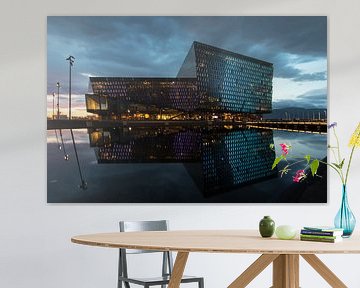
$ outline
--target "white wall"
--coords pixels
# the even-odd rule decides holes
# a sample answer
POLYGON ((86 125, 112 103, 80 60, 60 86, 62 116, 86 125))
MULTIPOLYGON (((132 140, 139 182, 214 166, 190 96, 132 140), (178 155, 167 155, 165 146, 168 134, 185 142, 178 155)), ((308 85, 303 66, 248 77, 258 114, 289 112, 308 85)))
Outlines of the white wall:
MULTIPOLYGON (((360 95, 359 91, 360 73, 360 35, 358 29, 360 25, 360 2, 356 0, 339 1, 319 0, 277 1, 243 0, 203 1, 186 0, 180 1, 161 0, 153 1, 138 1, 102 0, 96 4, 90 1, 25 1, 14 0, 1 3, 0 10, 0 85, 1 89, 0 194, 0 287, 19 288, 116 287, 116 250, 79 246, 70 243, 70 237, 77 234, 117 230, 117 220, 122 219, 152 219, 167 218, 172 222, 172 229, 195 229, 256 228, 262 215, 272 215, 278 224, 288 223, 299 227, 305 223, 331 223, 340 203, 340 182, 332 172, 329 184, 329 203, 325 205, 122 205, 48 205, 46 201, 46 15, 255 15, 327 15, 329 30, 329 96, 330 120, 339 122, 339 132, 344 146, 359 119, 360 95)), ((207 288, 225 287, 257 256, 253 255, 226 255, 192 254, 186 272, 205 276, 207 288)), ((321 256, 350 287, 360 287, 360 279, 357 274, 360 255, 321 256)), ((360 186, 356 178, 360 173, 360 150, 355 160, 349 187, 350 201, 355 214, 360 220, 360 186)), ((302 261, 301 266, 301 287, 329 287, 302 261)), ((250 287, 269 287, 271 272, 268 268, 250 287)), ((140 268, 145 269, 141 262, 137 262, 140 268)))

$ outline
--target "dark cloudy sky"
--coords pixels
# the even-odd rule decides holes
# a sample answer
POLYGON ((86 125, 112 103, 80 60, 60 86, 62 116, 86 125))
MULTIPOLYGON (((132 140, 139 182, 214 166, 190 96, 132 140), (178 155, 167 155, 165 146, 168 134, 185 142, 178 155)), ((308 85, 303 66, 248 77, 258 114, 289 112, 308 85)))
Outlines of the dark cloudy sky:
POLYGON ((274 107, 326 107, 327 89, 327 21, 326 17, 208 17, 92 17, 85 16, 75 17, 50 16, 48 20, 48 68, 47 91, 49 96, 56 91, 56 82, 61 82, 61 104, 66 105, 68 89, 68 62, 64 59, 71 54, 76 58, 73 68, 73 83, 74 105, 79 112, 84 109, 84 95, 88 89, 88 76, 153 76, 175 77, 193 41, 201 42, 274 63, 273 97, 274 107))

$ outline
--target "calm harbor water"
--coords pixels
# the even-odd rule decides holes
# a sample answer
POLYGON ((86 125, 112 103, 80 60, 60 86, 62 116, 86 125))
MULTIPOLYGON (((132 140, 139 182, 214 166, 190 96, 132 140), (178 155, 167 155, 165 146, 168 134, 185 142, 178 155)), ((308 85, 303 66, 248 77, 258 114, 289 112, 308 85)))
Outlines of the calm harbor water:
MULTIPOLYGON (((95 130, 79 129, 73 131, 82 175, 87 184, 87 189, 79 189, 81 182, 70 130, 51 130, 47 131, 48 160, 48 203, 289 203, 326 202, 326 168, 320 177, 312 178, 300 184, 293 183, 291 174, 280 177, 277 170, 271 170, 271 165, 276 155, 270 150, 269 145, 274 143, 278 154, 281 153, 279 143, 288 143, 294 147, 292 153, 301 156, 309 154, 317 158, 325 158, 327 151, 327 135, 299 133, 258 129, 228 130, 214 130, 173 128, 164 129, 99 129, 95 130), (69 154, 69 161, 64 160, 64 154, 69 154)), ((302 163, 292 166, 291 173, 304 167, 302 163)))

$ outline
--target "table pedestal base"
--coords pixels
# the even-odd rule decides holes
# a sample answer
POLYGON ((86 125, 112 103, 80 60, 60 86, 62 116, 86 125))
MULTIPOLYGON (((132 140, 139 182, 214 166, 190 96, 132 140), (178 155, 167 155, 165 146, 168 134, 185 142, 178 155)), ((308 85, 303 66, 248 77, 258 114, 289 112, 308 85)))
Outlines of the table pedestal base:
MULTIPOLYGON (((263 254, 254 262, 235 280, 227 288, 244 288, 271 263, 273 263, 273 284, 272 288, 299 288, 299 254, 263 254)), ((347 286, 314 254, 300 254, 323 278, 332 288, 346 288, 347 286)))
MULTIPOLYGON (((273 283, 271 288, 299 288, 299 254, 263 254, 254 262, 236 279, 227 288, 244 288, 255 278, 269 265, 273 262, 273 283)), ((319 274, 332 288, 348 288, 315 254, 300 254, 319 274)), ((178 252, 169 284, 168 288, 179 288, 181 279, 185 268, 189 253, 190 252, 178 252)))
POLYGON ((281 288, 285 287, 294 288, 299 288, 299 255, 281 254, 273 261, 273 284, 272 288, 281 288))

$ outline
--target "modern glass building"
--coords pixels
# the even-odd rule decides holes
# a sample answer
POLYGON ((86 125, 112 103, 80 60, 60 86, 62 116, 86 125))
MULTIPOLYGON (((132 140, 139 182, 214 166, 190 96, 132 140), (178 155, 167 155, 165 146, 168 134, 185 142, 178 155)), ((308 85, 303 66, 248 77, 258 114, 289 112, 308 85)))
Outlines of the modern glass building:
POLYGON ((149 115, 173 114, 177 112, 182 112, 194 110, 194 100, 197 96, 197 84, 195 78, 137 78, 115 77, 90 77, 90 83, 93 94, 86 94, 86 103, 88 112, 95 113, 104 116, 117 116, 134 117, 140 118, 149 115))
POLYGON ((172 78, 109 77, 90 77, 89 89, 93 92, 86 95, 86 104, 88 112, 97 114, 104 118, 147 119, 174 119, 183 115, 193 118, 216 114, 263 114, 272 112, 272 89, 273 65, 267 62, 225 50, 194 41, 176 77, 172 78))
POLYGON ((196 105, 196 109, 207 111, 242 113, 270 113, 272 109, 272 89, 273 65, 270 63, 215 47, 198 42, 194 42, 185 59, 183 64, 178 73, 177 77, 192 77, 196 78, 198 90, 196 105))

